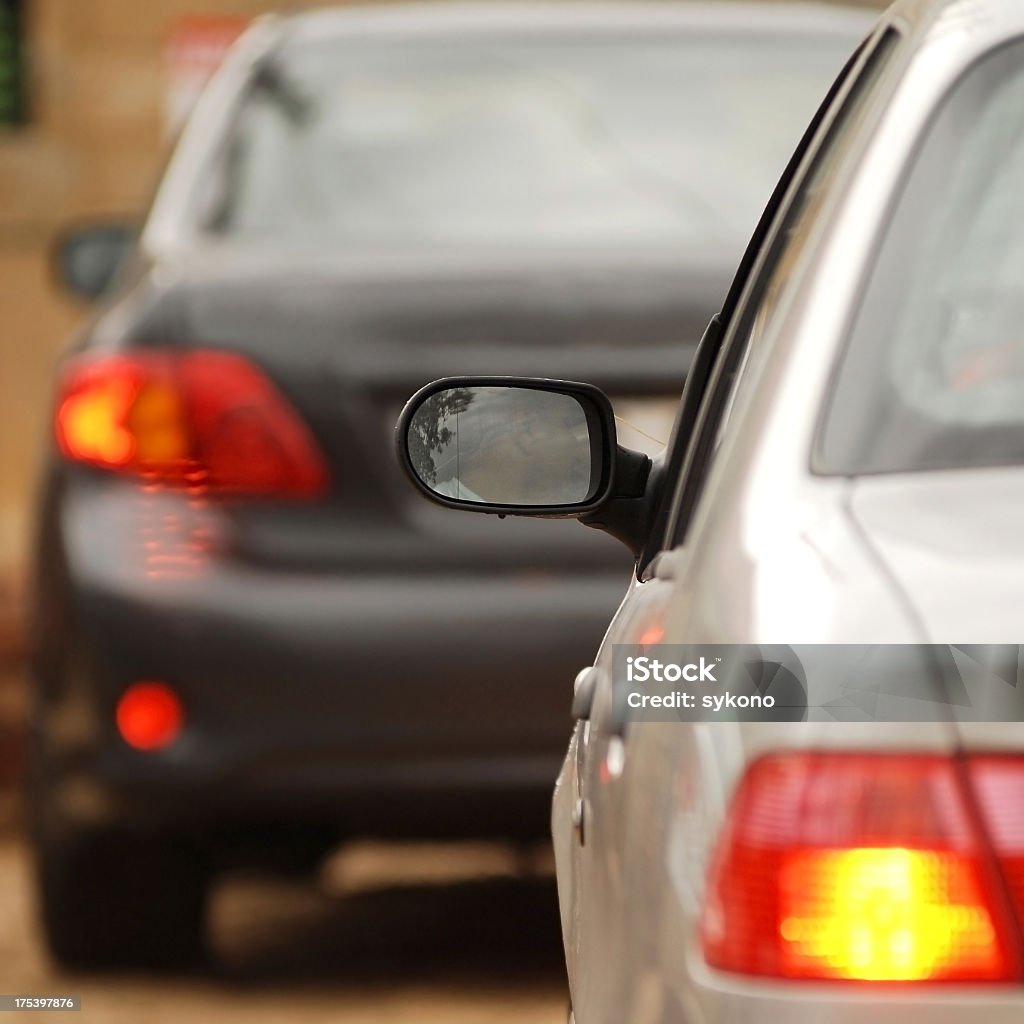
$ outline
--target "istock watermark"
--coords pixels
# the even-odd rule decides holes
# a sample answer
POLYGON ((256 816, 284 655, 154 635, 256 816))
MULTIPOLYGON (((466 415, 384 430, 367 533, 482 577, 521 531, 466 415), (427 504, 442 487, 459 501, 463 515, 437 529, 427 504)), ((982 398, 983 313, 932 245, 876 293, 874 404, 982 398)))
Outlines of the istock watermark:
POLYGON ((1024 645, 683 645, 616 645, 613 651, 613 704, 621 718, 639 721, 677 721, 1024 722, 1024 645))
POLYGON ((657 682, 678 682, 682 680, 689 682, 715 682, 714 671, 720 659, 710 662, 702 658, 696 663, 678 664, 674 662, 662 663, 659 659, 642 656, 628 656, 626 660, 627 668, 627 678, 629 682, 646 682, 652 679, 657 682))

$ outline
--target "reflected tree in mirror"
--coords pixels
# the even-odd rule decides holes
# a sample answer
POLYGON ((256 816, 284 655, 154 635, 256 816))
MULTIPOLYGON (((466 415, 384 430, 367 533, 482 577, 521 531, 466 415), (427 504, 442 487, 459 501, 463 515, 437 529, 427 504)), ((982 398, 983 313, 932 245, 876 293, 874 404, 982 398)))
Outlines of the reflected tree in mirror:
POLYGON ((459 415, 467 409, 474 397, 468 388, 458 388, 439 392, 426 399, 411 422, 408 434, 408 448, 410 460, 417 475, 425 484, 433 485, 437 484, 437 467, 433 456, 445 450, 454 438, 449 423, 456 422, 459 415))

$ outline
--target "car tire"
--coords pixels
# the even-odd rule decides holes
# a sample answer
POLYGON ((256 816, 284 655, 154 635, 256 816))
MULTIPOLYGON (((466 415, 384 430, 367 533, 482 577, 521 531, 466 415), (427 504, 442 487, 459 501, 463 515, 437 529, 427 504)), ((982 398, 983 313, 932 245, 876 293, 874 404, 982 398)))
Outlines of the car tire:
POLYGON ((52 957, 64 967, 83 969, 145 968, 150 969, 183 969, 200 964, 205 954, 205 914, 210 874, 202 860, 184 845, 155 839, 95 831, 61 841, 37 841, 36 856, 39 908, 44 937, 52 957))

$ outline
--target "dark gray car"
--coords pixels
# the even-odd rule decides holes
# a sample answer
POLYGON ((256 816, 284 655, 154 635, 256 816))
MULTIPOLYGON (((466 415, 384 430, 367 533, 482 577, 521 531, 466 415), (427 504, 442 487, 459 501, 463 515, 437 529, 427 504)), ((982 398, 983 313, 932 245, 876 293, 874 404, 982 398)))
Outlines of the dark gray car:
MULTIPOLYGON (((256 23, 233 50, 184 131, 132 256, 117 270, 114 295, 70 348, 59 369, 54 407, 55 442, 45 468, 37 559, 31 816, 46 936, 56 957, 79 964, 191 957, 200 948, 206 887, 219 869, 242 862, 305 868, 350 835, 541 837, 567 731, 565 680, 595 647, 630 575, 630 559, 605 537, 509 521, 464 521, 418 502, 385 452, 400 401, 427 380, 455 371, 584 378, 604 387, 647 445, 660 447, 701 328, 720 302, 733 263, 804 121, 868 22, 861 14, 809 7, 573 6, 335 10, 256 23)), ((106 286, 125 236, 111 225, 69 235, 61 254, 67 283, 92 294, 106 286)))

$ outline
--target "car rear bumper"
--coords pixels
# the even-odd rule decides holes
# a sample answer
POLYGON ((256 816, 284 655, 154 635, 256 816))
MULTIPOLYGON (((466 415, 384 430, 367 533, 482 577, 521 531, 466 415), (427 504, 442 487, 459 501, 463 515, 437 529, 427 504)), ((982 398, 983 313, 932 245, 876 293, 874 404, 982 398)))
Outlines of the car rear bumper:
POLYGON ((672 999, 664 1023, 713 1024, 727 1020, 784 1021, 788 1024, 963 1024, 1006 1024, 1021 1020, 1024 1013, 1024 989, 1018 986, 890 985, 879 983, 842 983, 819 985, 803 983, 757 983, 696 969, 691 990, 672 999))
POLYGON ((628 567, 570 575, 487 569, 407 573, 385 565, 377 573, 291 572, 214 556, 200 547, 148 557, 153 534, 114 528, 108 509, 99 534, 63 523, 64 566, 41 589, 67 591, 58 603, 72 609, 59 633, 42 641, 63 653, 59 670, 40 680, 34 728, 58 817, 83 824, 117 821, 180 825, 218 821, 333 821, 342 832, 395 835, 546 833, 551 790, 568 740, 572 677, 592 656, 628 580, 628 567), (160 680, 177 690, 185 709, 185 728, 170 747, 143 753, 126 745, 115 728, 115 705, 127 686, 138 680, 160 680))

